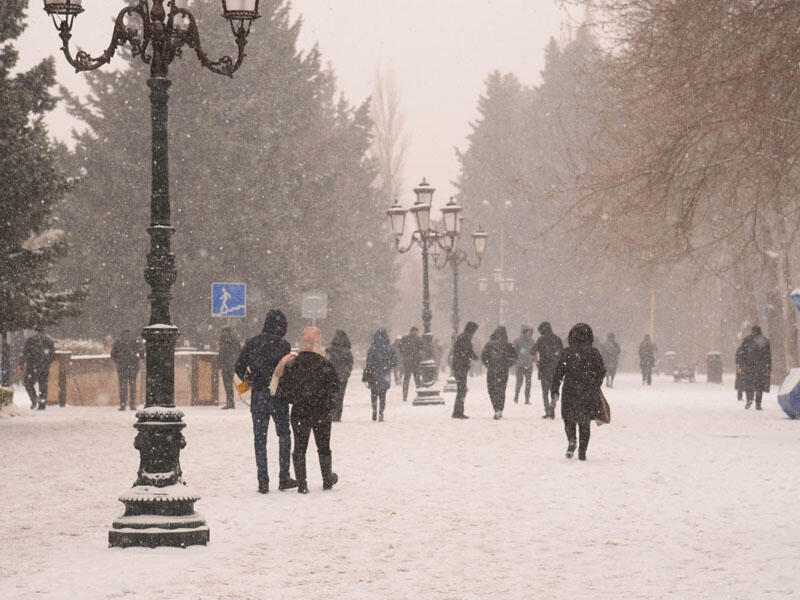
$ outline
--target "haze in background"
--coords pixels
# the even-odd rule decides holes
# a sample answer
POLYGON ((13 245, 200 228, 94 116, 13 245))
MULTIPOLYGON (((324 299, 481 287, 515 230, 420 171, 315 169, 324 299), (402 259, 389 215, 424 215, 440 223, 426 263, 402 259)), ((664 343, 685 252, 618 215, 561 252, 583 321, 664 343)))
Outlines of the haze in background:
MULTIPOLYGON (((442 201, 454 192, 450 183, 459 173, 453 147, 464 148, 469 122, 477 117, 476 106, 486 75, 494 69, 513 72, 527 85, 537 84, 544 61, 544 47, 550 37, 561 38, 566 32, 564 22, 572 22, 554 0, 382 0, 372 3, 361 0, 294 0, 291 13, 303 20, 299 43, 305 50, 317 43, 324 57, 336 73, 341 91, 356 105, 372 94, 374 73, 378 63, 394 70, 405 111, 409 145, 401 203, 412 203, 412 188, 424 175, 437 189, 436 199, 442 201)), ((21 70, 49 55, 55 55, 59 81, 75 92, 86 93, 83 75, 74 73, 59 51, 60 41, 39 0, 29 0, 27 29, 19 41, 21 70)), ((109 44, 113 17, 127 2, 123 0, 84 0, 86 12, 76 19, 73 42, 96 56, 109 44)), ((52 135, 67 142, 75 123, 61 108, 47 119, 52 135)), ((212 57, 236 51, 231 35, 231 44, 224 48, 205 48, 212 57)), ((183 60, 197 61, 191 53, 186 51, 183 60)), ((146 86, 142 81, 142 101, 147 101, 146 86)), ((237 76, 247 76, 247 62, 237 76)), ((220 17, 219 27, 228 27, 220 17)), ((257 23, 251 35, 258 36, 257 23)))

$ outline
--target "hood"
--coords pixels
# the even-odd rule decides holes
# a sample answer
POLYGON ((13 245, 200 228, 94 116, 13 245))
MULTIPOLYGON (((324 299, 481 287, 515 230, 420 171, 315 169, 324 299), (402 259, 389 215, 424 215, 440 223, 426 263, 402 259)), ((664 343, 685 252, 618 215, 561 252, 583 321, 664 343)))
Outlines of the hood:
POLYGON ((282 338, 285 336, 287 329, 287 319, 282 311, 275 309, 270 309, 267 314, 262 331, 264 333, 270 334, 282 338))
POLYGON ((544 321, 538 326, 538 330, 541 335, 548 335, 552 333, 552 329, 550 323, 546 321, 544 321))
POLYGON ((752 327, 751 333, 755 336, 757 336, 762 335, 762 331, 760 327, 756 325, 752 327))
POLYGON ((324 351, 322 347, 322 333, 319 328, 311 326, 303 329, 299 348, 298 352, 313 352, 324 356, 324 351))
POLYGON ((592 329, 588 324, 582 323, 578 323, 572 327, 568 335, 568 342, 569 346, 577 348, 581 347, 590 346, 593 344, 594 339, 592 329))
POLYGON ((521 325, 521 334, 523 334, 527 331, 529 331, 533 332, 533 327, 529 325, 525 324, 521 325))
POLYGON ((389 337, 387 331, 382 328, 377 330, 373 336, 373 345, 388 346, 390 345, 389 337))
POLYGON ((494 341, 498 341, 504 343, 508 343, 508 337, 506 328, 503 326, 498 326, 491 335, 490 339, 494 341))
POLYGON ((342 330, 336 330, 331 342, 331 346, 338 346, 342 347, 351 348, 351 343, 346 333, 342 330))
POLYGON ((465 325, 464 331, 470 335, 474 335, 474 333, 478 330, 479 326, 474 322, 470 321, 465 325))

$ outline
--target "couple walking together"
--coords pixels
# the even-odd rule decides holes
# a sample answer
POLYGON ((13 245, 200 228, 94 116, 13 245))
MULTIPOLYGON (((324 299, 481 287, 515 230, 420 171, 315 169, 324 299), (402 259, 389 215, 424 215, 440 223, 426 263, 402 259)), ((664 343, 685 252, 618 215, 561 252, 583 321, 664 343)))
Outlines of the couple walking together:
POLYGON ((324 489, 331 489, 338 480, 337 474, 332 471, 332 456, 330 447, 331 427, 331 414, 337 406, 339 381, 333 366, 325 357, 321 331, 315 327, 305 327, 297 354, 292 354, 290 344, 284 339, 287 329, 287 317, 279 310, 273 309, 268 312, 262 332, 246 342, 235 365, 235 372, 242 381, 249 379, 251 386, 251 411, 259 493, 269 492, 266 443, 269 420, 274 420, 275 430, 279 440, 279 490, 297 488, 299 493, 308 493, 306 470, 306 453, 310 436, 313 431, 318 454, 324 489), (290 463, 293 459, 296 479, 290 477, 290 463), (291 448, 290 423, 295 441, 293 454, 291 448))

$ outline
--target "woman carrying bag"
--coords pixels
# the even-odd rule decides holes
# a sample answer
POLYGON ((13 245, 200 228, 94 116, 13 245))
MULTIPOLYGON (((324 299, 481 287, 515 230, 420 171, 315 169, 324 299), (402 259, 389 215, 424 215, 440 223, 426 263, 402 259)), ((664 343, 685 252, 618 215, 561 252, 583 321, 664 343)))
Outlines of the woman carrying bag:
POLYGON ((568 347, 561 352, 555 372, 551 390, 554 399, 558 398, 561 386, 563 381, 563 392, 561 396, 561 412, 568 441, 566 455, 568 459, 572 458, 577 445, 579 460, 585 461, 590 435, 590 421, 598 417, 601 388, 606 372, 601 354, 593 345, 593 333, 591 327, 584 323, 577 323, 570 331, 568 337, 568 347), (576 427, 580 436, 577 444, 576 427))

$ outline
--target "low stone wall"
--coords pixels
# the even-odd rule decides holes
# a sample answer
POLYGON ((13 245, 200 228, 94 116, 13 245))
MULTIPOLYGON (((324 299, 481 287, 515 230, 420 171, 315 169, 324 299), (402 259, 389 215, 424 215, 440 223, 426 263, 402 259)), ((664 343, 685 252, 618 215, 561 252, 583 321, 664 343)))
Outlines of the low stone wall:
MULTIPOLYGON (((87 355, 73 356, 68 352, 57 351, 57 360, 52 363, 48 383, 48 404, 67 404, 75 406, 119 406, 118 378, 115 364, 108 355, 87 355)), ((217 405, 219 401, 219 372, 217 368, 217 353, 209 351, 178 350, 175 354, 175 404, 180 406, 195 405, 217 405)), ((137 380, 137 406, 143 406, 145 393, 145 361, 141 360, 137 380)))

